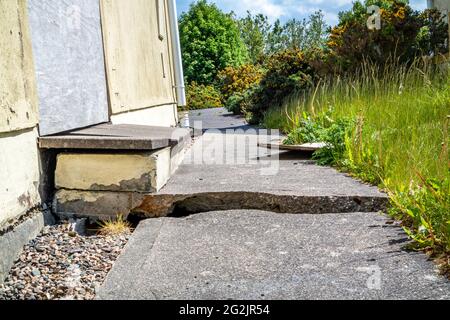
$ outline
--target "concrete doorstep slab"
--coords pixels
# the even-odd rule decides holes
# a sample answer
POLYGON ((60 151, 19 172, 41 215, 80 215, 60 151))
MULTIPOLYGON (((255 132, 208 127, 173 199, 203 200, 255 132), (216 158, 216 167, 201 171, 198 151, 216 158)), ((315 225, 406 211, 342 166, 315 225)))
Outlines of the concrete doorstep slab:
POLYGON ((359 213, 312 215, 282 215, 269 212, 249 210, 209 212, 182 218, 167 218, 149 219, 141 222, 98 293, 97 299, 284 299, 450 299, 450 283, 443 277, 439 276, 435 266, 427 260, 424 254, 405 251, 404 247, 408 242, 407 237, 400 228, 378 213, 359 213))

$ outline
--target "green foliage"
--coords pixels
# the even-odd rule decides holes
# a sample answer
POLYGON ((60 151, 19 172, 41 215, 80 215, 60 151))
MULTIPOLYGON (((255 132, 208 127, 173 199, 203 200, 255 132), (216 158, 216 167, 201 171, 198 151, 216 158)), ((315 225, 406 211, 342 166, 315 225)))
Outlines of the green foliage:
POLYGON ((317 118, 312 118, 307 112, 303 112, 302 117, 300 121, 298 126, 290 132, 287 137, 284 141, 284 144, 289 145, 294 145, 298 144, 309 143, 322 142, 322 136, 326 135, 326 131, 330 125, 332 121, 328 117, 328 113, 323 113, 317 118), (327 121, 322 121, 327 118, 327 121))
POLYGON ((313 158, 321 165, 335 165, 340 164, 345 155, 346 145, 346 140, 352 129, 353 131, 355 121, 347 118, 340 118, 335 121, 330 118, 332 112, 328 111, 326 112, 321 112, 320 114, 313 118, 305 112, 298 128, 292 130, 284 141, 284 144, 288 145, 319 142, 325 143, 325 147, 315 152, 313 158))
POLYGON ((241 37, 247 48, 249 56, 251 62, 255 64, 263 58, 266 52, 266 46, 268 39, 269 32, 271 27, 267 17, 261 14, 253 15, 247 10, 247 16, 243 18, 238 21, 241 37))
POLYGON ((251 109, 253 123, 257 123, 262 119, 265 112, 271 107, 280 106, 286 97, 294 92, 304 89, 311 85, 313 81, 313 71, 305 60, 302 52, 298 49, 289 49, 273 55, 269 58, 265 66, 266 72, 260 84, 259 88, 255 91, 254 98, 254 103, 251 109))
POLYGON ((320 11, 315 12, 307 19, 298 20, 294 18, 287 21, 283 26, 279 20, 274 23, 268 34, 267 39, 266 54, 272 54, 283 50, 296 48, 304 50, 308 50, 316 48, 323 48, 326 43, 327 31, 328 27, 324 19, 324 14, 320 11))
POLYGON ((285 42, 284 30, 284 26, 282 25, 280 20, 277 19, 273 25, 272 26, 270 31, 268 35, 267 44, 267 48, 266 46, 267 53, 272 54, 280 51, 286 49, 284 46, 285 42))
POLYGON ((365 65, 358 71, 344 78, 334 77, 328 81, 323 80, 320 84, 303 94, 294 94, 282 108, 274 108, 267 112, 263 123, 270 128, 281 128, 288 133, 292 143, 323 140, 330 146, 317 153, 313 156, 322 164, 332 164, 363 180, 379 186, 389 191, 393 207, 390 212, 407 222, 406 229, 421 247, 431 246, 435 251, 448 255, 450 242, 449 211, 450 202, 449 139, 448 132, 449 122, 448 113, 450 109, 450 79, 447 70, 439 70, 418 61, 411 66, 399 65, 388 65, 382 68, 372 65, 365 65))
POLYGON ((324 148, 319 150, 314 153, 313 158, 316 159, 319 165, 337 165, 341 164, 345 156, 346 146, 346 139, 353 128, 354 123, 354 119, 344 118, 339 118, 335 121, 332 121, 330 126, 324 129, 321 133, 319 139, 327 145, 324 148))
POLYGON ((404 228, 408 235, 416 241, 416 245, 420 248, 434 247, 438 247, 445 253, 450 254, 450 180, 448 176, 444 179, 440 180, 436 179, 426 179, 419 174, 421 184, 411 189, 402 188, 390 194, 391 202, 393 206, 390 210, 391 214, 400 218, 404 218, 405 223, 404 228))
POLYGON ((258 87, 255 85, 242 92, 238 92, 232 95, 227 99, 225 103, 225 107, 231 112, 235 114, 239 114, 244 115, 247 117, 251 117, 251 109, 254 103, 253 98, 254 100, 254 94, 258 87))
POLYGON ((224 14, 215 4, 210 4, 205 0, 200 0, 192 4, 188 12, 182 14, 180 18, 180 39, 183 55, 183 59, 185 70, 185 75, 188 82, 196 82, 200 84, 211 84, 215 78, 218 72, 228 66, 237 66, 246 62, 248 58, 246 47, 241 39, 239 29, 236 22, 231 14, 224 14))
POLYGON ((186 89, 187 97, 187 107, 189 110, 222 107, 222 97, 219 90, 215 87, 210 85, 204 85, 193 82, 187 86, 187 91, 186 89))
POLYGON ((444 17, 438 10, 434 9, 428 9, 421 13, 419 17, 420 17, 422 24, 421 28, 416 39, 418 48, 426 54, 434 53, 435 55, 440 54, 444 54, 448 52, 448 43, 446 46, 446 42, 448 38, 448 25, 445 21, 444 17))
POLYGON ((218 83, 223 97, 226 101, 231 95, 243 93, 250 88, 256 86, 261 81, 263 74, 262 70, 258 67, 250 64, 246 64, 238 67, 228 67, 221 71, 218 75, 218 83))
POLYGON ((352 9, 341 13, 339 24, 332 29, 328 41, 328 46, 337 57, 343 69, 354 69, 360 65, 360 61, 367 60, 382 66, 387 60, 403 63, 411 63, 418 56, 424 53, 429 54, 432 50, 437 49, 438 53, 443 51, 445 46, 445 40, 449 35, 444 23, 438 19, 437 13, 426 12, 422 14, 411 9, 407 1, 391 0, 366 0, 364 5, 359 1, 354 3, 352 9), (366 8, 371 5, 378 5, 381 9, 381 30, 369 30, 367 26, 368 14, 366 8))

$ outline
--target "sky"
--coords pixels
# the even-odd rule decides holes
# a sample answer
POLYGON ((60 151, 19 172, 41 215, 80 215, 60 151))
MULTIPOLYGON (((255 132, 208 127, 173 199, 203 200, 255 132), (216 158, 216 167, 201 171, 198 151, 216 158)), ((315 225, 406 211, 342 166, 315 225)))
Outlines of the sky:
MULTIPOLYGON (((338 14, 340 11, 347 10, 351 7, 353 0, 207 0, 214 3, 225 12, 233 11, 240 17, 245 15, 247 10, 254 14, 262 13, 267 16, 272 22, 278 19, 285 21, 291 18, 295 18, 299 19, 306 18, 312 13, 319 10, 323 11, 326 20, 329 25, 335 25, 338 21, 338 14)), ((176 0, 179 13, 189 10, 189 4, 196 0, 176 0)), ((427 0, 410 0, 410 4, 414 9, 421 10, 426 9, 427 0)))

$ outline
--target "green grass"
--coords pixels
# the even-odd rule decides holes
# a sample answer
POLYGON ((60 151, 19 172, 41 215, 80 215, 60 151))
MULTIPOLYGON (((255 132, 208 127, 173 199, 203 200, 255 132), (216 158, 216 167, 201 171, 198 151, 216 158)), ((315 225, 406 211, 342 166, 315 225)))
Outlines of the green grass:
POLYGON ((309 142, 307 138, 314 134, 329 143, 329 148, 315 157, 324 164, 331 164, 351 173, 361 179, 378 185, 388 191, 391 196, 393 206, 391 212, 394 216, 404 218, 406 230, 422 248, 433 248, 435 253, 450 254, 450 208, 449 139, 448 132, 450 109, 450 78, 447 70, 439 70, 431 66, 418 62, 410 67, 388 66, 382 70, 366 65, 359 73, 347 78, 334 78, 320 83, 308 92, 294 95, 288 99, 282 108, 267 111, 262 124, 269 128, 278 128, 289 134, 289 143, 309 142))

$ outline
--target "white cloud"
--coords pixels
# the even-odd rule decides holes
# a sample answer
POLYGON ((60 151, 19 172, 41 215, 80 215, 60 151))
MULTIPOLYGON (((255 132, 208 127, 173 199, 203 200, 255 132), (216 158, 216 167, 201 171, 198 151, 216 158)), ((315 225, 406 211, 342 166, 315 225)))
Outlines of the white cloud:
MULTIPOLYGON (((337 7, 335 6, 339 7, 347 5, 351 5, 355 0, 333 0, 332 6, 337 7)), ((316 5, 320 5, 328 3, 330 3, 330 1, 328 0, 305 0, 303 1, 292 1, 295 2, 305 2, 309 4, 316 5)))
POLYGON ((245 15, 247 11, 254 13, 261 13, 269 17, 269 19, 274 20, 283 16, 287 15, 287 8, 277 1, 273 0, 242 0, 238 1, 232 0, 219 0, 215 2, 221 7, 225 7, 233 11, 239 16, 245 15))
POLYGON ((234 0, 210 0, 226 11, 233 11, 239 16, 244 16, 248 10, 254 14, 261 13, 267 16, 271 22, 275 21, 277 19, 285 20, 291 18, 305 18, 316 11, 322 10, 328 24, 336 24, 338 20, 337 15, 338 11, 342 10, 343 6, 351 4, 353 0, 334 0, 332 5, 329 0, 242 0, 238 1, 234 0))
POLYGON ((339 20, 338 13, 331 12, 325 11, 323 11, 325 21, 326 21, 329 26, 334 26, 338 24, 339 22, 339 20))

